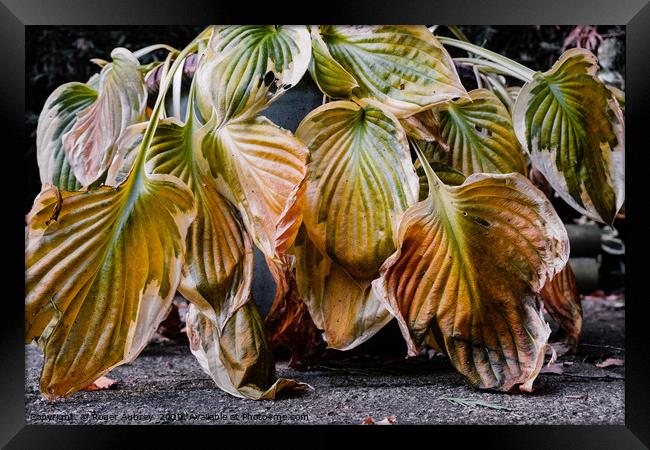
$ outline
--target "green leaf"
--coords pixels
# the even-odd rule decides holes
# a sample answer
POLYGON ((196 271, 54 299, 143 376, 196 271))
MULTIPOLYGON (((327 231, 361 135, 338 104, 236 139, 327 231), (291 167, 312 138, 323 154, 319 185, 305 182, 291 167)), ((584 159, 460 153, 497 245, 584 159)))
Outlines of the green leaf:
POLYGON ((76 113, 76 118, 73 125, 62 137, 63 148, 67 159, 81 185, 88 186, 100 177, 110 164, 114 153, 114 145, 124 130, 130 125, 144 120, 147 101, 147 94, 138 60, 125 48, 116 48, 111 54, 113 62, 105 66, 96 82, 97 97, 95 101, 76 113))
POLYGON ((197 92, 197 102, 202 115, 206 121, 215 113, 217 126, 236 118, 246 119, 252 117, 278 98, 287 90, 298 83, 307 69, 311 54, 309 31, 306 26, 216 26, 211 38, 208 49, 196 72, 197 92))
POLYGON ((394 251, 393 232, 397 225, 399 215, 417 200, 417 177, 413 169, 407 140, 403 129, 395 116, 369 103, 359 105, 350 101, 335 101, 317 108, 304 118, 297 130, 297 135, 311 150, 310 170, 307 177, 307 201, 304 214, 304 221, 310 238, 319 250, 360 281, 375 279, 383 260, 394 251))
POLYGON ((323 40, 318 26, 313 26, 311 29, 312 55, 309 65, 309 71, 313 79, 321 91, 332 98, 351 98, 353 95, 353 90, 359 87, 359 85, 353 76, 340 64, 332 57, 326 44, 323 40))
POLYGON ((418 153, 428 178, 429 197, 411 207, 404 213, 397 235, 397 251, 387 259, 381 269, 381 278, 373 282, 373 288, 379 298, 397 319, 408 346, 409 354, 415 355, 428 339, 433 339, 439 348, 445 349, 455 367, 473 387, 508 390, 519 384, 521 390, 530 391, 542 364, 550 330, 536 301, 536 292, 567 263, 569 250, 568 238, 562 222, 545 196, 520 174, 473 174, 461 186, 445 186, 434 174, 423 155, 418 153))
POLYGON ((485 89, 478 89, 469 92, 469 99, 464 98, 446 103, 436 108, 439 117, 441 140, 449 149, 443 162, 468 176, 474 173, 507 173, 516 172, 526 174, 524 155, 514 131, 510 115, 505 107, 493 93, 485 89))
POLYGON ((597 221, 611 224, 624 201, 624 122, 623 115, 615 96, 595 75, 597 68, 597 60, 593 54, 584 49, 571 49, 564 53, 548 72, 534 74, 533 80, 524 86, 518 96, 513 112, 515 130, 520 141, 530 156, 532 164, 542 173, 556 192, 571 206, 579 212, 597 221))
POLYGON ((310 69, 311 76, 322 91, 332 98, 372 98, 401 119, 456 97, 466 97, 466 92, 460 81, 451 58, 445 49, 425 26, 322 26, 317 30, 312 31, 313 60, 310 69))
POLYGON ((58 88, 49 96, 39 117, 37 129, 37 159, 41 182, 43 184, 49 183, 63 190, 74 191, 82 187, 74 175, 63 148, 62 136, 70 130, 77 120, 77 114, 97 100, 97 92, 86 84, 75 82, 64 84, 58 88))

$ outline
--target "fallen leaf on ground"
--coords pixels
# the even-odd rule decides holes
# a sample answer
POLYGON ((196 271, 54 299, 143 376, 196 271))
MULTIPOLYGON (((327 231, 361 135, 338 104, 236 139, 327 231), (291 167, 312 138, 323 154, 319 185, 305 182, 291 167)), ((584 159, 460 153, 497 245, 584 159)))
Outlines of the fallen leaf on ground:
POLYGON ((396 424, 396 417, 394 416, 389 416, 384 419, 378 422, 376 422, 376 425, 393 425, 395 422, 396 424))
POLYGON ((389 416, 384 419, 379 421, 375 421, 371 416, 369 416, 362 420, 362 425, 392 425, 396 423, 397 421, 395 416, 389 416))
POLYGON ((477 406, 500 410, 513 411, 513 409, 508 407, 479 400, 463 398, 457 398, 444 396, 439 399, 444 400, 450 403, 458 406, 469 407, 477 407, 477 406))
POLYGON ((615 358, 607 358, 607 359, 601 362, 596 364, 596 367, 602 368, 613 367, 623 367, 624 365, 624 360, 615 358))
POLYGON ((105 390, 114 388, 117 382, 116 380, 109 378, 105 376, 102 376, 96 380, 92 383, 84 388, 82 390, 89 391, 105 390))

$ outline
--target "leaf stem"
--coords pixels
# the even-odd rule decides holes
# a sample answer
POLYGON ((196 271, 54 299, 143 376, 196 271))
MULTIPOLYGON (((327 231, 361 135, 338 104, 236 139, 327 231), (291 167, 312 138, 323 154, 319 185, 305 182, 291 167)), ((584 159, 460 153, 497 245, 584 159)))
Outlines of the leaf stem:
POLYGON ((162 49, 168 50, 171 53, 178 53, 178 50, 166 44, 155 44, 142 48, 132 53, 138 59, 154 51, 162 49))
MULTIPOLYGON (((472 53, 485 59, 504 69, 509 70, 513 75, 516 74, 517 78, 527 82, 532 81, 535 71, 519 63, 497 53, 471 43, 455 39, 442 36, 437 36, 437 39, 444 45, 450 46, 462 49, 472 53)), ((478 60, 484 63, 486 61, 478 60)))
POLYGON ((454 62, 461 64, 479 68, 482 72, 489 73, 496 73, 513 77, 522 81, 527 82, 531 80, 530 78, 524 77, 519 73, 514 71, 509 68, 497 63, 484 59, 458 57, 460 58, 453 58, 454 62))
POLYGON ((430 195, 435 194, 434 189, 439 187, 443 184, 439 177, 435 173, 431 167, 419 145, 416 140, 409 137, 408 140, 415 150, 418 158, 427 178, 429 190, 430 195))
POLYGON ((494 90, 495 93, 509 110, 511 111, 513 106, 513 101, 508 91, 506 86, 499 80, 497 75, 493 74, 487 74, 487 80, 494 90))
POLYGON ((177 57, 169 70, 164 76, 161 82, 159 92, 154 106, 151 115, 150 119, 144 134, 137 159, 134 165, 133 172, 138 176, 144 173, 144 162, 147 151, 153 139, 154 134, 159 122, 161 113, 164 103, 165 96, 171 85, 174 75, 189 54, 195 51, 197 47, 197 38, 184 49, 180 53, 177 57))
POLYGON ((471 42, 467 37, 457 26, 453 25, 447 25, 447 27, 457 39, 468 43, 472 43, 471 42))

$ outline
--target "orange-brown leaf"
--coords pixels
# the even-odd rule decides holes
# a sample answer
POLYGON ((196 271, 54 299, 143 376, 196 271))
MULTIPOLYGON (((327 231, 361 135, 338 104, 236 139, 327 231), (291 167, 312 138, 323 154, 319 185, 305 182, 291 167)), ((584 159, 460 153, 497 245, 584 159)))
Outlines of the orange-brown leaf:
POLYGON ((546 283, 540 292, 545 308, 550 315, 560 327, 564 335, 562 341, 567 346, 569 351, 574 351, 577 345, 582 328, 582 310, 580 297, 577 289, 575 276, 569 264, 567 264, 564 269, 557 274, 554 278, 546 283))
POLYGON ((378 295, 397 319, 407 342, 410 354, 415 355, 431 333, 441 348, 445 348, 453 364, 474 387, 508 390, 517 385, 528 392, 541 367, 550 329, 544 320, 535 295, 550 278, 565 265, 568 258, 568 240, 565 228, 549 202, 526 178, 519 174, 495 175, 480 174, 472 175, 460 186, 444 186, 420 154, 429 182, 429 197, 405 211, 397 237, 397 251, 387 259, 381 269, 382 277, 372 283, 378 295))

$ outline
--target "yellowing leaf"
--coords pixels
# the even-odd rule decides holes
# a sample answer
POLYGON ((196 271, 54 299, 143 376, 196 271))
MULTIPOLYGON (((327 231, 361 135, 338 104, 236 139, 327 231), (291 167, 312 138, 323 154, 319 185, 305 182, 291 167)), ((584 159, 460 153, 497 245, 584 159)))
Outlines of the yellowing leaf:
POLYGON ((187 249, 179 290, 191 303, 187 328, 192 344, 192 350, 204 369, 223 390, 239 397, 255 399, 272 398, 278 389, 299 386, 290 380, 276 380, 273 359, 256 307, 251 297, 251 286, 253 274, 253 253, 251 240, 236 216, 233 208, 218 191, 214 179, 203 169, 201 147, 206 132, 211 126, 201 127, 196 121, 190 104, 187 122, 182 124, 173 119, 161 121, 153 138, 147 158, 147 168, 154 173, 167 173, 178 177, 190 187, 197 201, 198 213, 187 234, 187 249))
MULTIPOLYGON (((434 155, 434 147, 430 145, 425 145, 423 152, 433 170, 438 177, 444 184, 454 186, 460 185, 465 181, 466 177, 461 173, 455 169, 447 165, 436 160, 430 159, 430 155, 434 155)), ((418 159, 414 165, 419 178, 419 200, 425 199, 428 195, 429 189, 427 177, 424 169, 418 159)))
POLYGON ((234 312, 221 330, 192 303, 189 308, 187 318, 187 331, 190 342, 190 348, 205 372, 210 375, 221 389, 237 397, 255 400, 273 399, 279 391, 285 389, 304 390, 308 385, 284 378, 275 380, 275 364, 267 343, 266 332, 261 318, 254 303, 249 301, 234 312))
POLYGON ((370 338, 393 318, 375 296, 368 281, 357 281, 326 256, 322 255, 306 236, 296 241, 296 277, 299 294, 305 303, 316 326, 323 331, 323 337, 329 348, 343 351, 356 347, 370 338))
POLYGON ((614 93, 595 77, 598 62, 593 54, 584 49, 571 49, 564 53, 548 72, 535 74, 532 81, 526 84, 519 93, 513 112, 515 130, 520 141, 530 156, 532 164, 542 173, 557 193, 571 206, 579 212, 595 220, 611 224, 624 201, 624 118, 614 93))
POLYGON ((68 161, 81 185, 88 186, 98 178, 109 166, 113 157, 114 145, 121 134, 128 126, 145 119, 147 94, 140 68, 139 62, 132 53, 123 48, 116 48, 111 54, 113 62, 104 67, 96 83, 96 101, 77 113, 75 123, 62 137, 63 147, 68 161))
POLYGON ((540 293, 542 299, 544 303, 545 308, 555 322, 559 325, 563 335, 564 340, 563 344, 567 345, 569 350, 576 349, 582 328, 582 310, 580 297, 577 289, 575 276, 568 262, 565 267, 549 281, 547 281, 540 293))
POLYGON ((441 140, 449 150, 443 154, 447 157, 441 161, 460 171, 466 176, 476 173, 506 173, 517 172, 526 175, 526 167, 523 153, 514 131, 510 114, 498 98, 487 89, 478 89, 469 92, 469 99, 464 98, 446 103, 435 108, 439 116, 441 140))
POLYGON ((623 113, 625 110, 625 92, 613 86, 607 86, 607 87, 612 93, 614 97, 617 101, 623 113))
POLYGON ((327 95, 334 98, 372 98, 401 119, 453 98, 466 96, 466 92, 461 83, 449 54, 425 26, 391 26, 321 26, 318 31, 319 35, 312 38, 313 56, 310 72, 317 85, 327 95))
POLYGON ((446 186, 440 182, 418 149, 420 160, 426 170, 429 186, 429 197, 413 206, 405 212, 398 231, 397 251, 386 260, 381 270, 382 277, 373 282, 373 289, 397 319, 412 356, 430 336, 446 351, 455 367, 475 387, 508 390, 518 384, 522 390, 530 390, 543 362, 545 349, 550 331, 536 302, 535 293, 564 266, 568 258, 568 240, 565 228, 546 197, 520 174, 472 174, 461 186, 446 186))
POLYGON ((40 382, 41 390, 48 399, 68 395, 88 385, 114 367, 132 360, 137 356, 168 312, 179 281, 184 249, 185 235, 195 213, 192 193, 177 178, 166 175, 145 176, 139 171, 118 187, 103 187, 87 192, 59 192, 55 187, 46 187, 37 198, 28 217, 28 243, 25 263, 26 313, 25 320, 26 340, 39 339, 43 346, 45 361, 40 382))
POLYGON ((222 326, 231 313, 248 301, 251 286, 249 278, 244 276, 246 261, 245 242, 248 238, 227 201, 217 192, 215 180, 200 168, 201 146, 206 130, 191 118, 185 125, 175 119, 167 119, 160 122, 152 141, 147 158, 147 168, 151 173, 169 174, 178 177, 193 191, 197 204, 197 215, 187 234, 187 249, 181 282, 179 288, 180 292, 214 322, 222 326))
POLYGON ((82 390, 89 391, 94 391, 112 389, 114 388, 117 382, 116 380, 110 378, 105 376, 102 376, 96 380, 92 383, 84 388, 82 390))
MULTIPOLYGON (((287 130, 280 128, 262 115, 248 119, 238 119, 218 127, 209 133, 202 146, 202 151, 212 175, 216 178, 217 188, 241 213, 244 224, 256 245, 264 254, 271 273, 277 285, 274 304, 280 306, 290 287, 290 270, 292 257, 286 253, 293 243, 302 220, 306 167, 308 151, 304 144, 287 130)), ((274 336, 278 330, 272 330, 274 336)))
POLYGON ((436 142, 442 146, 448 151, 448 147, 444 142, 440 133, 440 123, 439 119, 432 109, 429 109, 400 120, 400 122, 404 129, 408 137, 419 141, 432 142, 436 142))
POLYGON ((217 189, 238 208, 245 224, 255 243, 268 259, 280 261, 285 250, 293 243, 302 219, 301 193, 306 171, 308 152, 304 144, 289 132, 277 126, 265 117, 259 117, 229 123, 211 132, 204 141, 202 151, 212 174, 217 180, 217 189))
POLYGON ((298 83, 307 69, 311 54, 309 31, 306 26, 282 26, 264 25, 262 26, 219 26, 215 27, 207 52, 196 74, 198 106, 205 120, 211 118, 214 109, 217 127, 234 118, 251 118, 288 89, 298 83))
POLYGON ((319 107, 303 119, 296 134, 311 150, 311 159, 307 182, 307 196, 304 221, 310 238, 319 250, 359 280, 372 280, 377 276, 380 265, 394 250, 393 235, 400 214, 417 200, 418 181, 411 162, 408 144, 403 130, 395 116, 371 104, 358 105, 350 101, 335 101, 319 107))
POLYGON ((75 82, 64 84, 58 88, 49 96, 39 117, 37 132, 37 158, 41 182, 43 184, 49 183, 63 190, 73 191, 81 188, 66 157, 63 147, 62 136, 71 129, 77 119, 77 114, 92 104, 97 99, 97 92, 86 84, 75 82))

